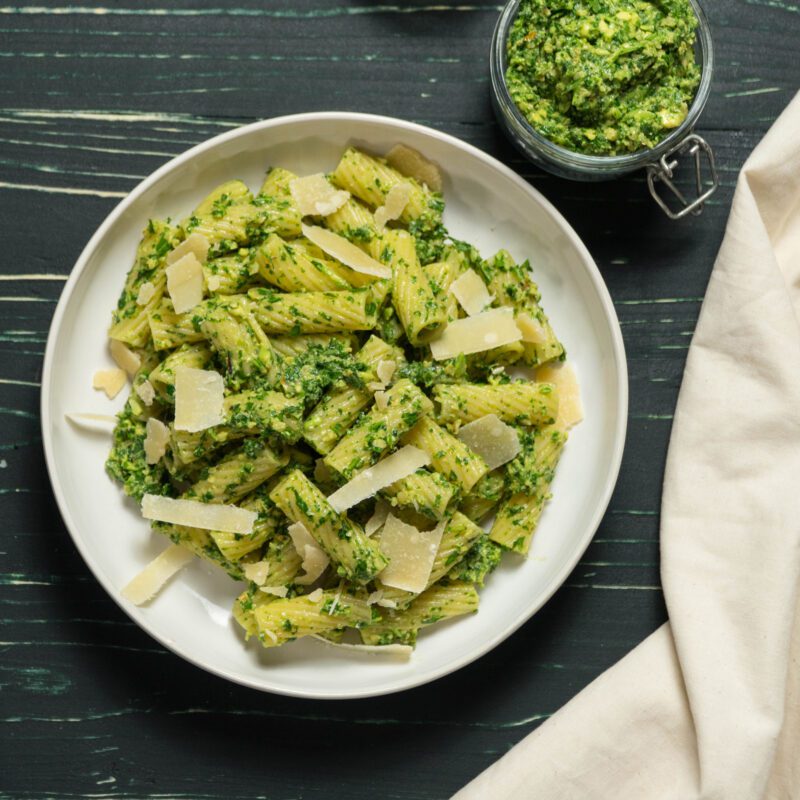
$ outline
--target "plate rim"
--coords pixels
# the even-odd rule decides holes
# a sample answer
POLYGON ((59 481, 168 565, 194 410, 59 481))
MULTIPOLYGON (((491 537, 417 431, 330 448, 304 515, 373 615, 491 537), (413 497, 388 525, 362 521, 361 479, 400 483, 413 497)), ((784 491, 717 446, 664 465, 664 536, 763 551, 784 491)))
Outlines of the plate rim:
POLYGON ((138 184, 114 206, 81 251, 63 288, 49 327, 43 364, 40 415, 46 467, 59 512, 75 546, 94 577, 120 609, 140 628, 172 653, 211 674, 258 691, 306 699, 343 700, 385 696, 427 684, 459 670, 484 656, 513 634, 546 604, 565 581, 587 549, 606 512, 619 475, 627 433, 629 396, 627 363, 623 337, 613 301, 597 265, 582 240, 563 216, 541 192, 499 160, 461 139, 428 126, 389 116, 347 111, 323 111, 277 116, 240 126, 203 141, 167 161, 138 184), (259 681, 224 668, 205 663, 158 632, 155 626, 137 616, 123 603, 120 593, 110 582, 82 539, 79 527, 69 513, 65 493, 56 468, 50 409, 51 404, 53 361, 58 333, 78 281, 108 230, 138 198, 167 175, 201 153, 234 139, 258 131, 290 124, 315 122, 328 120, 381 124, 399 130, 410 130, 443 142, 468 153, 510 180, 539 203, 578 251, 598 298, 610 330, 617 387, 619 420, 600 501, 574 550, 529 608, 496 631, 494 635, 459 659, 422 674, 414 674, 384 688, 335 692, 269 685, 268 673, 259 681))

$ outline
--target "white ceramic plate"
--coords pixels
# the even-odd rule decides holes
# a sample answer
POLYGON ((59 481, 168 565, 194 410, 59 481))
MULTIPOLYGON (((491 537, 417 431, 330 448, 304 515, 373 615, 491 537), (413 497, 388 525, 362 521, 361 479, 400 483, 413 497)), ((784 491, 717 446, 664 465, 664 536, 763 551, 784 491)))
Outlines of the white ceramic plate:
POLYGON ((541 195, 503 165, 473 147, 432 129, 393 119, 361 114, 331 112, 296 115, 260 122, 226 133, 188 151, 157 170, 114 209, 84 249, 65 287, 50 330, 44 365, 42 400, 43 437, 49 473, 63 518, 83 558, 110 595, 136 623, 177 654, 219 676, 257 689, 313 698, 352 698, 386 694, 429 682, 468 664, 501 642, 536 612, 568 576, 592 538, 609 501, 621 461, 627 419, 627 372, 622 339, 610 296, 591 257, 571 227, 541 195), (509 555, 482 592, 479 614, 431 628, 422 634, 411 660, 346 652, 309 639, 266 651, 255 640, 246 645, 229 612, 241 585, 196 559, 146 608, 136 608, 120 598, 119 590, 166 545, 166 540, 150 532, 138 509, 103 472, 110 437, 76 430, 63 416, 68 412, 115 413, 123 404, 125 391, 112 403, 91 388, 92 373, 110 364, 105 331, 145 222, 152 217, 182 218, 213 186, 236 176, 257 187, 268 165, 280 165, 302 175, 332 169, 348 143, 382 153, 399 141, 417 149, 443 167, 446 223, 453 235, 474 243, 485 257, 504 247, 517 259, 530 258, 543 295, 543 303, 579 374, 587 419, 571 434, 553 484, 553 499, 544 513, 527 562, 509 555))

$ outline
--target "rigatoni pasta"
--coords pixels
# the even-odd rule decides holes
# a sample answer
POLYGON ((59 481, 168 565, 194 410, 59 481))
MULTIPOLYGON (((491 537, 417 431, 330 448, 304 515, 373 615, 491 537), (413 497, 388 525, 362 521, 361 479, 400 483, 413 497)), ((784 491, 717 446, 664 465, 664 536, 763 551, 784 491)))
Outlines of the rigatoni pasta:
POLYGON ((423 627, 478 610, 478 591, 506 551, 526 554, 550 493, 555 470, 568 435, 559 412, 559 385, 507 371, 512 366, 536 367, 562 359, 564 351, 545 313, 527 262, 519 264, 504 250, 485 260, 474 248, 451 237, 444 226, 442 195, 376 157, 350 147, 330 174, 303 178, 279 166, 269 170, 257 193, 236 178, 214 188, 182 222, 149 221, 113 316, 108 336, 131 349, 132 392, 118 420, 106 469, 127 493, 153 510, 166 505, 187 509, 178 524, 152 510, 152 528, 244 584, 232 592, 233 616, 245 634, 272 648, 308 635, 375 646, 414 645, 423 627), (202 266, 202 297, 173 302, 167 267, 188 254, 202 266), (469 326, 464 308, 501 317, 507 333, 498 341, 481 316, 481 337, 452 348, 469 326), (458 430, 476 420, 505 444, 485 447, 458 430), (186 395, 187 386, 216 386, 216 400, 186 395))

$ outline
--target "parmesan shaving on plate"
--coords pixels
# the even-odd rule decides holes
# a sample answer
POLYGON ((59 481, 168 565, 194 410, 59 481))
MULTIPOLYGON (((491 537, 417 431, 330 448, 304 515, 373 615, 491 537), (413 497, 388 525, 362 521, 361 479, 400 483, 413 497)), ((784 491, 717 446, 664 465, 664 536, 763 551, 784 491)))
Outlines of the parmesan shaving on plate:
POLYGON ((380 490, 404 478, 430 463, 430 455, 411 445, 406 445, 369 468, 365 469, 327 498, 329 503, 336 512, 341 512, 376 494, 380 490))
POLYGON ((313 638, 329 646, 347 650, 369 654, 384 655, 393 655, 408 658, 413 652, 413 647, 409 645, 398 644, 378 645, 353 644, 341 642, 334 642, 316 634, 311 634, 313 638))
POLYGON ((431 355, 436 361, 455 357, 462 353, 466 355, 492 349, 521 339, 521 333, 514 321, 513 308, 503 307, 486 311, 471 317, 451 322, 438 337, 430 342, 431 355))
POLYGON ((160 495, 144 494, 142 501, 142 515, 147 519, 208 530, 246 534, 251 533, 257 517, 257 513, 231 505, 201 503, 194 500, 168 498, 160 495))
POLYGON ((536 373, 536 380, 554 384, 558 393, 559 401, 557 418, 555 424, 560 430, 568 430, 583 420, 583 411, 579 386, 576 374, 571 363, 567 362, 557 366, 547 365, 539 368, 536 373))
POLYGON ((260 587, 265 583, 269 573, 269 563, 265 561, 259 561, 243 565, 243 571, 244 575, 247 579, 260 587))
POLYGON ((177 544, 172 544, 165 549, 152 561, 121 590, 122 596, 137 606, 145 604, 155 596, 169 580, 169 579, 193 559, 193 553, 182 546, 177 544))
POLYGON ((139 306, 144 306, 152 299, 155 294, 155 287, 153 283, 149 281, 146 281, 140 286, 136 301, 139 306))
POLYGON ((188 312, 203 300, 203 293, 204 277, 201 263, 193 253, 189 253, 167 267, 166 271, 167 281, 167 289, 173 303, 175 313, 180 314, 188 312))
POLYGON ((535 344, 541 344, 546 342, 548 337, 546 331, 539 321, 529 315, 528 313, 522 312, 517 315, 516 319, 516 323, 522 334, 522 341, 535 344))
POLYGON ((110 353, 117 366, 124 370, 130 377, 134 376, 141 366, 141 357, 130 349, 120 341, 115 339, 109 339, 109 346, 110 353))
POLYGON ((489 414, 462 426, 456 436, 471 450, 482 458, 491 471, 516 457, 521 449, 518 435, 515 429, 501 421, 495 414, 489 414))
POLYGON ((203 370, 186 366, 181 366, 175 369, 175 417, 174 426, 176 430, 198 432, 222 423, 224 419, 224 378, 214 370, 203 370))
MULTIPOLYGON (((284 586, 262 586, 258 588, 262 592, 282 598, 286 597, 288 593, 288 587, 284 586)), ((278 640, 270 631, 264 630, 271 635, 274 641, 278 640)))
POLYGON ((302 216, 327 216, 335 212, 345 204, 350 196, 349 192, 337 189, 330 184, 323 173, 316 174, 294 179, 289 184, 289 188, 296 205, 302 216))
POLYGON ((77 427, 87 431, 107 433, 112 433, 117 423, 117 419, 115 416, 90 413, 65 413, 65 418, 77 427))
POLYGON ((305 574, 295 578, 295 582, 301 585, 310 585, 318 579, 329 565, 329 559, 327 555, 319 546, 317 542, 302 523, 296 522, 289 526, 287 530, 296 551, 303 560, 301 565, 305 574))
MULTIPOLYGON (((389 558, 389 565, 378 575, 384 585, 416 593, 420 593, 426 588, 444 528, 441 524, 430 531, 421 531, 412 525, 403 522, 393 515, 389 514, 381 535, 380 544, 382 552, 389 558)), ((382 605, 386 602, 378 600, 378 605, 382 605)))
POLYGON ((459 303, 469 316, 477 315, 492 302, 493 298, 489 293, 485 284, 478 274, 473 269, 468 269, 450 285, 449 290, 456 298, 459 303))
POLYGON ((163 423, 154 417, 150 417, 147 421, 146 426, 146 435, 143 444, 147 464, 155 464, 165 455, 170 436, 169 428, 163 423))
POLYGON ((395 360, 389 359, 380 359, 376 367, 376 374, 379 380, 385 384, 388 384, 392 379, 396 370, 397 364, 395 360))
POLYGON ((357 272, 385 279, 392 277, 392 270, 369 256, 342 236, 318 226, 309 226, 301 225, 303 235, 310 241, 326 253, 357 272))
POLYGON ((152 404, 155 398, 155 390, 149 380, 145 380, 135 386, 136 393, 148 408, 152 404))
POLYGON ((387 153, 386 158, 388 164, 403 174, 413 178, 426 185, 435 192, 442 192, 442 180, 440 170, 435 164, 428 160, 417 151, 403 144, 397 144, 387 153))
POLYGON ((207 256, 210 245, 209 240, 203 235, 199 233, 191 233, 183 242, 167 254, 166 259, 166 264, 170 265, 176 262, 188 254, 193 254, 201 264, 205 264, 207 260, 207 256))
POLYGON ((371 536, 381 528, 385 523, 391 510, 390 504, 384 500, 379 498, 375 505, 374 513, 366 523, 364 527, 364 531, 367 536, 371 536))
POLYGON ((125 385, 127 381, 127 374, 123 369, 115 368, 96 371, 93 376, 93 388, 104 391, 109 399, 113 399, 121 390, 125 385))
POLYGON ((378 207, 374 213, 374 219, 379 230, 383 230, 387 222, 400 218, 411 196, 412 188, 410 184, 402 182, 391 187, 384 200, 384 205, 378 207))

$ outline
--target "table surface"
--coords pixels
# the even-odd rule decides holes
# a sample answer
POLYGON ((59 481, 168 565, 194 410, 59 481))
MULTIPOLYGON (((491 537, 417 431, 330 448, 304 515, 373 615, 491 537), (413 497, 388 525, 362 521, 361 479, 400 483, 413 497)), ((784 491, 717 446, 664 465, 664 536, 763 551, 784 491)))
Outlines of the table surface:
POLYGON ((718 53, 712 95, 698 129, 715 149, 722 185, 701 217, 674 224, 648 198, 643 173, 606 185, 575 184, 544 175, 521 159, 500 134, 489 104, 487 53, 499 6, 461 0, 391 4, 322 0, 129 2, 105 7, 83 4, 0 7, 0 213, 4 227, 0 275, 0 650, 0 800, 8 798, 369 798, 445 798, 514 745, 664 621, 666 613, 659 581, 658 548, 660 489, 672 418, 687 350, 742 163, 798 87, 799 6, 789 0, 718 0, 708 10, 718 53), (534 184, 561 210, 593 253, 614 298, 627 348, 631 397, 627 446, 618 485, 596 537, 565 585, 533 619, 493 652, 456 674, 399 696, 348 702, 311 702, 263 694, 223 682, 168 653, 133 624, 101 589, 77 553, 56 509, 43 460, 38 408, 42 361, 48 327, 65 278, 91 234, 123 195, 162 163, 200 141, 255 119, 328 108, 399 116, 453 134, 499 158, 534 184))

